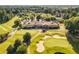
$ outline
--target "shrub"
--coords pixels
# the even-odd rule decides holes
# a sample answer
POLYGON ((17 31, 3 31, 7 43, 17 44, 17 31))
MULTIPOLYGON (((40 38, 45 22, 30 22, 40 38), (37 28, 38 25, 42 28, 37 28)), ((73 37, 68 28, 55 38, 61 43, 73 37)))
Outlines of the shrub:
POLYGON ((16 53, 17 54, 23 54, 27 53, 27 48, 26 44, 23 44, 17 48, 16 53))
POLYGON ((13 54, 14 53, 13 48, 12 44, 11 46, 10 44, 7 49, 7 54, 13 54))
POLYGON ((14 44, 14 48, 13 49, 15 53, 17 49, 21 44, 21 41, 20 40, 16 40, 14 44))

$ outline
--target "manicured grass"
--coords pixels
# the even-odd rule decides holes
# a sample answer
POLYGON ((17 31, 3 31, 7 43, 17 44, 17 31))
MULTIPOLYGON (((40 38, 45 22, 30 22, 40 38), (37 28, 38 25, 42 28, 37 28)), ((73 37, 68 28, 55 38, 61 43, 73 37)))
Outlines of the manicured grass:
POLYGON ((1 25, 7 26, 6 25, 11 28, 12 28, 13 24, 14 26, 14 21, 21 19, 20 18, 16 16, 14 17, 10 20, 7 22, 1 25))
POLYGON ((45 39, 44 45, 49 48, 55 46, 68 47, 72 48, 71 47, 69 43, 68 43, 67 39, 57 38, 50 38, 46 40, 45 39))
POLYGON ((22 41, 23 39, 23 35, 27 32, 29 32, 32 36, 32 37, 37 33, 39 32, 36 30, 20 30, 16 32, 15 32, 14 36, 9 37, 6 41, 1 44, 0 45, 0 53, 6 53, 6 51, 7 47, 11 44, 12 46, 17 38, 18 39, 22 41))
POLYGON ((62 39, 62 38, 51 38, 51 39, 47 39, 47 40, 45 40, 44 45, 45 46, 47 52, 48 51, 49 53, 55 53, 55 52, 64 52, 64 53, 67 53, 70 54, 70 53, 75 53, 75 51, 73 50, 73 47, 70 45, 69 42, 67 41, 67 39, 62 39), (51 50, 51 49, 53 49, 51 50), (51 51, 51 52, 50 52, 51 51))
MULTIPOLYGON (((63 52, 67 54, 72 54, 76 53, 73 49, 73 48, 66 38, 62 39, 63 38, 48 38, 50 39, 46 39, 44 42, 45 51, 42 52, 42 54, 52 54, 56 52, 63 52)), ((36 45, 41 39, 42 41, 42 37, 43 39, 45 35, 40 34, 40 35, 35 38, 31 43, 29 47, 31 53, 35 54, 40 53, 36 51, 36 45)))
POLYGON ((3 30, 5 29, 1 27, 3 26, 0 25, 0 34, 8 33, 7 32, 7 30, 3 30))
MULTIPOLYGON (((14 21, 18 19, 18 17, 14 17, 14 18, 5 23, 1 24, 0 25, 0 34, 4 34, 11 31, 12 29, 12 27, 14 23, 14 21)), ((16 40, 15 37, 8 37, 8 39, 4 42, 0 44, 0 55, 2 53, 6 53, 7 46, 8 47, 11 43, 11 45, 14 44, 15 40, 16 40)))
POLYGON ((71 49, 67 47, 68 48, 64 47, 54 46, 55 47, 48 48, 43 52, 46 54, 55 54, 57 52, 61 52, 65 54, 75 54, 75 52, 71 49))
POLYGON ((30 51, 30 53, 36 54, 37 52, 38 54, 40 53, 36 51, 36 44, 41 40, 43 39, 41 38, 45 38, 43 37, 48 35, 49 36, 58 35, 62 37, 65 37, 63 38, 49 38, 44 41, 44 43, 45 51, 41 52, 43 54, 52 54, 58 52, 62 52, 66 54, 72 54, 76 53, 73 48, 73 47, 68 41, 66 37, 66 34, 67 30, 61 29, 56 29, 58 30, 54 29, 56 30, 49 30, 46 32, 41 34, 35 38, 32 42, 29 47, 30 51))
POLYGON ((0 55, 2 53, 6 53, 7 51, 6 52, 7 47, 11 44, 12 46, 15 40, 15 38, 13 37, 9 37, 6 41, 0 44, 0 55))
MULTIPOLYGON (((11 44, 12 46, 17 38, 18 39, 22 41, 23 39, 23 35, 27 32, 29 32, 30 33, 32 37, 38 33, 38 30, 33 30, 35 29, 31 30, 20 30, 16 31, 14 35, 10 37, 8 37, 8 39, 4 42, 0 44, 0 55, 2 53, 6 53, 7 51, 6 52, 7 47, 11 44)), ((3 24, 0 24, 0 34, 4 34, 8 32, 11 32, 13 30, 12 27, 14 25, 14 21, 18 19, 18 17, 14 17, 13 19, 3 24)))
POLYGON ((46 32, 44 33, 47 35, 57 35, 62 36, 66 36, 66 32, 68 31, 64 30, 61 30, 57 29, 59 30, 49 30, 46 32))
MULTIPOLYGON (((69 44, 68 40, 65 38, 64 39, 60 38, 49 38, 45 40, 44 43, 45 51, 41 53, 45 54, 43 53, 48 54, 50 54, 48 53, 52 54, 56 52, 62 52, 70 54, 69 53, 71 54, 76 52, 74 51, 72 46, 70 45, 72 44, 69 44)), ((0 53, 6 53, 7 51, 6 52, 7 47, 11 44, 12 46, 17 38, 18 39, 22 41, 23 39, 23 35, 27 32, 29 32, 31 34, 32 38, 39 33, 38 30, 33 29, 31 30, 25 30, 21 29, 23 30, 17 30, 13 36, 9 37, 8 38, 6 41, 0 44, 0 53)), ((61 29, 56 29, 58 30, 54 29, 56 30, 48 30, 47 32, 43 33, 41 33, 33 39, 29 47, 28 46, 29 51, 27 51, 34 54, 39 52, 36 51, 36 45, 41 39, 42 41, 42 37, 43 38, 47 35, 51 36, 56 35, 62 36, 62 37, 66 37, 66 35, 65 35, 67 31, 63 28, 65 27, 61 25, 61 29)), ((13 30, 12 26, 14 25, 14 21, 20 19, 18 17, 14 17, 13 19, 5 23, 0 25, 0 34, 4 34, 8 32, 11 32, 13 30)))
POLYGON ((33 29, 29 30, 25 30, 24 29, 16 31, 15 35, 23 35, 27 32, 29 32, 31 35, 32 36, 36 35, 38 32, 38 30, 33 29))
POLYGON ((41 34, 38 36, 33 40, 28 48, 30 52, 30 53, 35 54, 39 52, 36 52, 36 44, 41 40, 43 40, 41 39, 45 36, 41 34))
POLYGON ((8 21, 8 22, 1 24, 0 25, 0 34, 4 34, 13 30, 12 27, 14 25, 14 21, 19 19, 16 15, 15 17, 8 21))

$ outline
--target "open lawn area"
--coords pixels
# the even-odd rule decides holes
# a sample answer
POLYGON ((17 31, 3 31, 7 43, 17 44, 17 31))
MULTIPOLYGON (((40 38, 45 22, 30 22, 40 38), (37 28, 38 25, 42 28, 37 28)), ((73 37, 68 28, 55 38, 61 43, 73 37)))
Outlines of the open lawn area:
POLYGON ((48 30, 48 31, 44 33, 40 33, 32 42, 29 47, 29 51, 28 49, 29 53, 38 54, 36 53, 48 54, 52 54, 58 52, 62 52, 66 54, 75 54, 76 53, 73 48, 73 47, 68 41, 66 37, 66 32, 68 31, 63 28, 64 29, 59 28, 61 29, 52 30, 48 30), (40 52, 36 50, 39 48, 38 45, 37 47, 38 43, 39 45, 41 49, 39 50, 44 49, 44 51, 40 52), (41 47, 42 45, 43 47, 42 49, 41 47), (44 42, 42 43, 39 42, 44 42), (41 44, 39 44, 39 43, 40 43, 41 44))
MULTIPOLYGON (((37 53, 50 54, 48 53, 52 54, 57 52, 61 52, 69 54, 70 52, 70 54, 74 53, 72 54, 76 53, 73 49, 73 48, 69 42, 68 41, 66 37, 66 35, 67 29, 66 31, 63 24, 61 24, 60 27, 60 29, 47 30, 47 31, 43 33, 44 32, 41 32, 37 29, 32 29, 28 30, 24 29, 16 30, 16 32, 14 32, 14 34, 9 37, 8 38, 6 41, 0 44, 0 54, 4 53, 8 53, 7 52, 6 50, 9 45, 13 45, 16 39, 18 39, 22 41, 23 39, 23 35, 27 32, 29 32, 30 33, 32 38, 31 37, 31 41, 30 45, 27 50, 27 53, 36 54, 37 53)), ((13 19, 3 24, 0 24, 0 34, 4 34, 8 32, 12 32, 13 30, 12 26, 14 25, 14 21, 20 18, 16 17, 14 17, 13 19)))
POLYGON ((47 39, 44 43, 44 45, 46 49, 47 53, 51 53, 62 52, 68 54, 70 54, 75 53, 72 46, 71 46, 67 40, 68 39, 56 38, 49 38, 51 39, 47 39))
MULTIPOLYGON (((9 37, 8 38, 6 41, 0 44, 0 54, 8 52, 6 50, 7 48, 10 44, 13 45, 16 39, 23 40, 23 35, 27 32, 29 32, 30 33, 32 37, 36 35, 38 32, 38 30, 22 30, 22 29, 17 31, 14 33, 15 34, 9 37)), ((5 33, 13 31, 12 25, 13 26, 14 25, 14 21, 18 19, 18 17, 14 17, 13 19, 5 23, 0 25, 0 34, 5 34, 5 33)))
POLYGON ((6 5, 8 6, 3 5, 5 6, 0 6, 0 54, 79 54, 79 7, 77 6, 63 6, 65 5, 59 6, 55 6, 51 5, 51 6, 46 5, 45 7, 45 5, 39 6, 10 6, 6 5))
POLYGON ((13 30, 12 27, 14 25, 14 21, 18 19, 19 18, 15 16, 15 17, 8 21, 8 22, 1 24, 0 25, 0 34, 4 34, 8 32, 11 32, 13 30))
POLYGON ((33 38, 34 35, 37 35, 35 34, 39 32, 36 30, 18 30, 20 31, 16 31, 14 35, 10 37, 8 37, 8 39, 4 42, 0 44, 0 55, 2 53, 6 53, 7 51, 6 52, 7 47, 11 44, 12 46, 17 38, 18 39, 22 41, 23 39, 23 35, 27 32, 29 32, 33 38))

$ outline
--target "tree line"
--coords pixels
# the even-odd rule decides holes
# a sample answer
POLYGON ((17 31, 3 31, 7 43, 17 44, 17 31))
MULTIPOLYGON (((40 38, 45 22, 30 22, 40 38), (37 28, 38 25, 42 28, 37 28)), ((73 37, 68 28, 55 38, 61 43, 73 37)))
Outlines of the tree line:
MULTIPOLYGON (((22 17, 20 16, 24 17, 22 16, 27 17, 23 15, 26 15, 29 11, 29 13, 32 12, 37 13, 41 13, 50 14, 54 16, 63 18, 64 19, 68 19, 74 16, 79 16, 79 7, 71 8, 72 7, 68 8, 64 9, 66 8, 59 8, 61 7, 57 8, 52 8, 41 6, 0 6, 0 24, 1 24, 8 21, 9 20, 13 17, 16 16, 16 15, 22 17)), ((31 14, 31 16, 32 16, 32 15, 31 14)))

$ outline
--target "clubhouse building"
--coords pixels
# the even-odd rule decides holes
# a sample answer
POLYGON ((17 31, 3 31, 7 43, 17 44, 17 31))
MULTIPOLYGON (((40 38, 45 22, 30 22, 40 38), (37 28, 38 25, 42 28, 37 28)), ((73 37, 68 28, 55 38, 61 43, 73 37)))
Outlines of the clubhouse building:
POLYGON ((59 22, 57 21, 47 21, 40 19, 39 21, 35 20, 28 19, 30 20, 24 20, 23 19, 22 24, 24 24, 26 25, 22 28, 25 29, 58 29, 59 27, 59 22))

